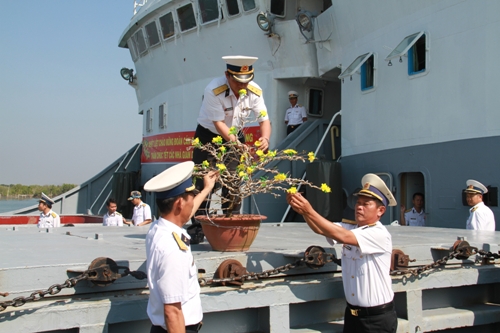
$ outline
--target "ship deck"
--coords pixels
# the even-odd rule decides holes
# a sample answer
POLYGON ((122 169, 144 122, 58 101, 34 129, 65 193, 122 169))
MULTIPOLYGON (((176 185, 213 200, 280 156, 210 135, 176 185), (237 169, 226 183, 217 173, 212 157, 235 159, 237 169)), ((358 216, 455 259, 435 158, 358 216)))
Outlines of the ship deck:
MULTIPOLYGON (((245 282, 243 286, 202 286, 202 299, 205 316, 203 332, 336 332, 342 330, 344 300, 340 268, 332 262, 317 270, 301 266, 269 279, 245 282)), ((4 246, 0 266, 0 293, 8 292, 9 296, 0 298, 0 302, 27 295, 35 290, 44 290, 84 271, 95 258, 108 257, 133 270, 145 271, 145 250, 144 241, 148 228, 124 227, 103 227, 99 225, 79 225, 48 230, 31 225, 18 226, 1 226, 0 243, 4 246)), ((481 325, 496 325, 500 312, 500 270, 498 265, 476 265, 472 257, 467 260, 450 260, 445 268, 426 272, 418 276, 406 275, 393 277, 393 286, 399 319, 399 332, 414 331, 417 325, 422 331, 481 325)), ((0 314, 0 325, 12 331, 24 326, 24 331, 56 331, 64 329, 77 332, 110 332, 143 329, 149 325, 146 312, 148 290, 146 281, 127 276, 106 287, 97 287, 87 281, 80 282, 75 288, 65 288, 57 295, 16 307, 9 307, 0 314), (85 316, 77 315, 83 311, 85 316)), ((226 259, 237 259, 248 271, 257 273, 297 261, 310 245, 322 246, 326 251, 338 255, 341 249, 340 245, 330 246, 323 237, 315 234, 303 223, 266 223, 261 225, 259 234, 248 252, 213 252, 208 243, 191 246, 198 269, 203 269, 205 278, 210 279, 219 265, 226 259)), ((428 264, 447 255, 458 237, 464 237, 471 245, 497 254, 500 241, 500 232, 484 232, 455 229, 387 226, 393 238, 393 248, 401 250, 415 261, 412 266, 428 264)))

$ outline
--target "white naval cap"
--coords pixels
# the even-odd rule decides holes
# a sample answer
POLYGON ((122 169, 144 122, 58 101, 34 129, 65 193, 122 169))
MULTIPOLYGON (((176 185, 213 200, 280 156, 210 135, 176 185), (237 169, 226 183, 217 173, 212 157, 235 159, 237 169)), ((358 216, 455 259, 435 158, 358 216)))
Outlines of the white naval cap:
POLYGON ((156 198, 161 199, 165 199, 172 198, 187 192, 192 192, 197 195, 199 192, 194 186, 191 178, 194 167, 194 164, 191 160, 174 165, 151 179, 144 185, 144 190, 150 192, 156 192, 156 198))
POLYGON ((254 77, 253 63, 259 58, 255 57, 238 55, 236 56, 225 56, 221 58, 226 62, 227 66, 227 72, 231 74, 233 78, 239 82, 244 83, 250 82, 254 77))
POLYGON ((484 194, 488 192, 488 189, 481 183, 475 180, 470 179, 466 181, 467 188, 464 191, 468 193, 475 193, 484 194))
POLYGON ((375 174, 369 173, 362 177, 361 183, 363 187, 356 195, 360 195, 375 198, 379 200, 386 206, 396 206, 397 203, 392 193, 387 186, 383 180, 375 174))
POLYGON ((298 93, 295 91, 289 91, 288 94, 289 99, 293 98, 297 98, 298 97, 298 93))
POLYGON ((52 199, 42 192, 41 197, 39 200, 39 202, 43 202, 49 205, 52 205, 56 203, 52 200, 52 199))

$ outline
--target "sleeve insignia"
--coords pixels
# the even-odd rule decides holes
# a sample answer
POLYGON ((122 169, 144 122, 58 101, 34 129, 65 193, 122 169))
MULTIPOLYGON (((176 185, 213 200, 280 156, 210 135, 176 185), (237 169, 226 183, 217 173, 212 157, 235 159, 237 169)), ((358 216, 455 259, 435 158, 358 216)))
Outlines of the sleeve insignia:
POLYGON ((212 90, 215 95, 216 96, 222 93, 223 92, 228 90, 229 88, 227 84, 223 84, 225 85, 222 85, 212 90))
POLYGON ((250 84, 247 87, 247 89, 256 95, 260 97, 262 94, 262 90, 250 84))
POLYGON ((58 215, 54 212, 51 212, 51 216, 54 218, 58 217, 56 216, 58 215))
POLYGON ((188 248, 184 242, 183 242, 178 234, 174 232, 172 232, 172 234, 176 242, 180 249, 184 251, 188 249, 188 248))

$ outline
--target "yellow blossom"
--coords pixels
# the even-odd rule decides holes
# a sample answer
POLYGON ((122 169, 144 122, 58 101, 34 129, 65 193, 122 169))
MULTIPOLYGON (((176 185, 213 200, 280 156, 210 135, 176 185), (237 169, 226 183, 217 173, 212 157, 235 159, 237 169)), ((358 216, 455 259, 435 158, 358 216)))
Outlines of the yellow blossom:
POLYGON ((199 144, 200 144, 199 138, 194 138, 196 139, 192 140, 192 145, 195 146, 199 144))
POLYGON ((315 156, 313 152, 309 152, 308 154, 308 158, 310 162, 313 162, 315 160, 315 156))
POLYGON ((278 173, 280 174, 275 175, 274 179, 278 181, 284 181, 287 177, 287 175, 283 173, 278 173))
POLYGON ((321 190, 326 193, 330 193, 331 191, 330 187, 324 183, 322 183, 321 186, 321 190))
POLYGON ((240 158, 240 162, 244 162, 246 158, 246 157, 243 153, 240 158))
POLYGON ((251 167, 247 167, 247 172, 248 174, 252 174, 254 170, 255 169, 251 167))
POLYGON ((226 166, 223 164, 216 164, 216 167, 221 171, 222 171, 226 170, 226 166))
POLYGON ((261 112, 260 110, 259 117, 259 118, 263 118, 267 116, 267 111, 263 110, 261 112))
POLYGON ((209 167, 209 162, 206 160, 202 162, 202 167, 206 168, 209 167))
POLYGON ((240 164, 236 167, 236 171, 244 171, 246 167, 244 164, 240 164))
POLYGON ((221 136, 216 136, 218 137, 214 137, 212 140, 212 143, 221 144, 223 140, 221 136))
POLYGON ((292 149, 285 149, 287 150, 283 150, 283 153, 287 155, 292 156, 297 154, 297 151, 296 151, 292 149))
POLYGON ((295 194, 297 192, 297 188, 295 187, 292 187, 286 191, 291 194, 295 194))
POLYGON ((256 140, 254 144, 256 147, 260 147, 261 146, 261 142, 258 140, 257 141, 256 140))
POLYGON ((261 157, 265 154, 264 153, 263 151, 259 149, 259 150, 256 151, 256 155, 260 157, 261 157))
POLYGON ((229 130, 229 134, 236 135, 237 137, 238 133, 238 128, 234 126, 232 126, 229 130))
POLYGON ((225 146, 221 146, 220 149, 221 152, 224 153, 226 152, 226 147, 225 146))
POLYGON ((240 97, 243 97, 247 95, 247 93, 246 89, 240 89, 238 92, 240 97))
POLYGON ((277 152, 276 150, 272 151, 268 151, 268 155, 267 153, 268 157, 269 157, 271 158, 276 156, 277 152))
POLYGON ((240 171, 239 173, 239 177, 243 178, 248 175, 243 171, 240 171))

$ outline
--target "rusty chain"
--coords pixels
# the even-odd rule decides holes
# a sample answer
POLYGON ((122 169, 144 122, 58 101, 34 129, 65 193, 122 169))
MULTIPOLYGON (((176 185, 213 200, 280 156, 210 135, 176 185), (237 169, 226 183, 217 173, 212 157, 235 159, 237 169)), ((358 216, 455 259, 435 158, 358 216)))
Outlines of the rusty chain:
POLYGON ((209 280, 202 278, 198 279, 200 286, 205 286, 215 284, 221 284, 233 282, 238 282, 242 283, 245 281, 266 279, 303 265, 306 265, 310 268, 316 269, 322 267, 325 263, 333 262, 340 266, 341 260, 336 258, 334 254, 326 253, 324 249, 318 246, 310 246, 305 252, 304 257, 295 261, 294 263, 289 263, 279 267, 267 270, 260 273, 248 272, 238 276, 223 278, 214 278, 209 280))
MULTIPOLYGON (((91 267, 76 277, 69 278, 62 284, 55 284, 44 290, 38 290, 33 292, 27 297, 20 296, 8 301, 0 302, 0 312, 4 311, 7 307, 18 307, 22 306, 28 302, 36 302, 48 295, 55 295, 65 288, 70 288, 75 287, 77 283, 84 280, 88 280, 99 286, 103 286, 113 282, 117 279, 130 275, 137 279, 141 280, 147 278, 146 272, 138 271, 131 271, 127 266, 117 266, 113 260, 108 258, 98 258, 92 262, 98 261, 100 266, 96 267, 91 267), (107 264, 102 264, 102 260, 107 260, 107 264), (119 269, 124 269, 123 273, 118 272, 119 269)), ((9 293, 5 293, 6 297, 9 293)))

